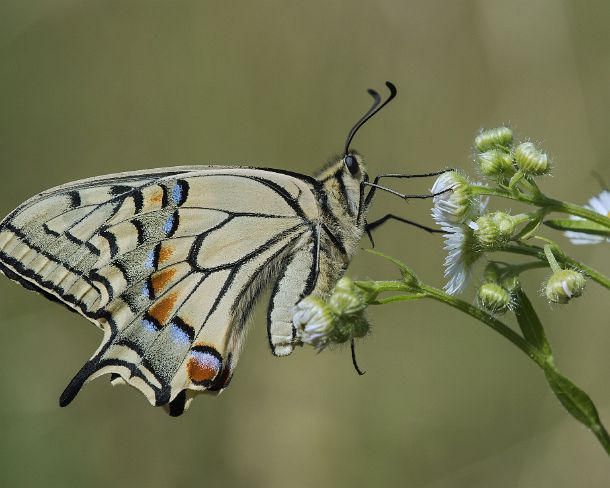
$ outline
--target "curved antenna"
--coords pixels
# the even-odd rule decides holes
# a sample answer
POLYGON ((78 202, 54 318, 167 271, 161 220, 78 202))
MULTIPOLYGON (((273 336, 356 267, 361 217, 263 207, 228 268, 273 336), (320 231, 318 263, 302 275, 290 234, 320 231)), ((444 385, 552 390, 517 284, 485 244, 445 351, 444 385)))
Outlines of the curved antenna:
POLYGON ((369 89, 366 91, 373 97, 374 101, 373 104, 369 110, 357 121, 348 134, 345 145, 344 154, 348 155, 349 147, 353 138, 362 125, 365 123, 377 113, 385 106, 396 96, 397 92, 395 85, 388 81, 386 81, 386 85, 391 93, 386 100, 381 105, 381 96, 375 90, 369 89))

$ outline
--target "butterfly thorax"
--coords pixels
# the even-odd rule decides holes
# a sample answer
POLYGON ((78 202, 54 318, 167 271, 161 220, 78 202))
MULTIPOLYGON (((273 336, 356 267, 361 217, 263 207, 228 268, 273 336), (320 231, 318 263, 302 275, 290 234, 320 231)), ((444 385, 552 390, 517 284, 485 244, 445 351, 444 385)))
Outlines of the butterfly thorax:
POLYGON ((320 183, 317 197, 320 205, 321 214, 320 218, 327 238, 333 242, 334 246, 326 246, 332 254, 329 260, 339 276, 343 273, 352 257, 358 249, 358 244, 364 232, 365 210, 363 200, 362 181, 367 181, 366 169, 359 155, 354 154, 359 168, 352 174, 344 162, 344 156, 333 161, 315 177, 320 183))

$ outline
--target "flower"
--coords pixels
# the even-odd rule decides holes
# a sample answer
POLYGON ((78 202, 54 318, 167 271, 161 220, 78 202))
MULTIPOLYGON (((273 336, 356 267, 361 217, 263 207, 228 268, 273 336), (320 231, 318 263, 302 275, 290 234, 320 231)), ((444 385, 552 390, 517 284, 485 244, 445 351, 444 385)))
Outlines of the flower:
POLYGON ((437 195, 433 197, 433 203, 432 216, 437 223, 442 226, 465 222, 480 215, 483 206, 481 198, 473 195, 472 194, 468 180, 462 175, 455 171, 449 171, 440 175, 435 182, 431 190, 432 193, 437 195))
POLYGON ((321 298, 313 296, 307 296, 297 304, 295 312, 293 316, 293 323, 301 340, 305 343, 312 345, 319 351, 323 350, 330 342, 330 334, 332 330, 335 319, 334 315, 328 304, 321 298))
POLYGON ((331 344, 338 344, 343 343, 351 339, 364 337, 370 331, 370 325, 363 314, 367 304, 364 292, 357 287, 351 279, 343 277, 336 285, 327 301, 319 297, 313 296, 306 297, 297 304, 293 319, 293 323, 299 337, 303 343, 313 345, 319 352, 331 344))
MULTIPOLYGON (((598 195, 590 199, 585 207, 598 213, 610 217, 610 191, 604 190, 598 195)), ((606 241, 610 243, 610 238, 598 235, 590 234, 574 231, 567 231, 563 233, 572 243, 577 245, 586 244, 595 244, 606 241)), ((581 217, 573 216, 569 216, 573 220, 583 220, 581 217)))
POLYGON ((475 147, 479 152, 483 152, 497 148, 508 150, 512 144, 513 140, 513 133, 511 129, 507 127, 498 127, 496 128, 482 130, 475 139, 475 147))
POLYGON ((455 294, 463 290, 467 284, 471 274, 472 267, 481 255, 472 229, 467 226, 455 225, 453 226, 445 226, 442 228, 448 232, 445 236, 445 243, 444 247, 448 253, 444 263, 445 271, 444 276, 450 278, 444 288, 448 294, 455 294))
POLYGON ((514 232, 516 224, 516 219, 506 213, 498 211, 483 215, 475 221, 470 223, 468 226, 474 230, 474 234, 480 246, 487 250, 494 250, 506 244, 514 232))
POLYGON ((502 314, 506 312, 511 307, 511 293, 497 283, 489 282, 483 284, 479 289, 477 295, 477 299, 480 306, 493 313, 502 314))
POLYGON ((496 149, 491 149, 477 155, 477 161, 480 171, 484 176, 495 177, 493 176, 499 177, 512 174, 515 172, 511 156, 506 152, 496 149))
POLYGON ((541 151, 531 142, 524 142, 517 146, 514 152, 515 163, 524 174, 535 176, 543 175, 549 173, 550 167, 547 154, 541 151))
POLYGON ((569 269, 561 269, 554 272, 545 285, 545 294, 549 302, 565 304, 573 298, 578 297, 582 294, 586 284, 585 278, 580 272, 569 269))

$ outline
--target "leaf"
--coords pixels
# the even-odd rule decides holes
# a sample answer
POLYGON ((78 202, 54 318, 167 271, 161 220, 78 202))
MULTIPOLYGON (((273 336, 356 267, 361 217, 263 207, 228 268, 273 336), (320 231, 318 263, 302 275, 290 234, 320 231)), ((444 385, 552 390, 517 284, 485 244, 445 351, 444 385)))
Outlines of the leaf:
POLYGON ((545 355, 547 359, 552 358, 552 349, 548 341, 542 324, 531 302, 523 290, 519 289, 516 293, 517 299, 515 310, 515 314, 520 328, 525 339, 533 346, 545 355))
POLYGON ((540 224, 540 220, 536 219, 528 222, 514 237, 514 239, 527 239, 536 231, 540 224))
POLYGON ((371 249, 366 249, 366 251, 370 253, 386 259, 393 263, 400 269, 403 279, 407 284, 411 285, 415 288, 418 288, 417 285, 419 281, 416 274, 411 268, 401 261, 396 258, 386 255, 378 251, 371 249))
POLYGON ((561 403, 573 417, 593 431, 607 451, 610 444, 610 436, 601 422, 598 412, 593 402, 587 394, 576 386, 568 379, 556 370, 551 364, 547 363, 544 368, 546 378, 551 388, 561 403))
POLYGON ((604 236, 610 236, 610 229, 607 228, 599 224, 585 220, 561 219, 551 219, 544 221, 544 224, 553 229, 565 231, 565 230, 604 236))

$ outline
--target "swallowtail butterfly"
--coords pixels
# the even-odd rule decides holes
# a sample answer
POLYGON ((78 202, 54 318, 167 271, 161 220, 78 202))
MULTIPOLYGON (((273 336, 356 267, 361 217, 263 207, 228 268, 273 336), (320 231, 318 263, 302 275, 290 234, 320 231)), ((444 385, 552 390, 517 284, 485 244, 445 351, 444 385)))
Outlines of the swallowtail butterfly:
POLYGON ((113 383, 126 383, 140 390, 153 405, 164 406, 171 415, 180 415, 198 392, 219 392, 229 385, 246 335, 246 325, 254 303, 265 286, 273 287, 267 313, 269 343, 274 356, 288 356, 299 342, 292 320, 293 308, 305 295, 327 295, 348 265, 366 228, 366 217, 378 179, 370 184, 362 157, 348 147, 357 130, 396 95, 396 88, 388 82, 390 94, 383 104, 377 92, 368 90, 375 100, 370 110, 357 122, 348 135, 344 153, 314 177, 281 170, 247 167, 188 166, 122 173, 76 181, 40 193, 18 207, 0 223, 0 270, 10 279, 76 311, 104 331, 102 344, 67 386, 60 399, 60 406, 68 405, 86 382, 108 373, 113 383))

